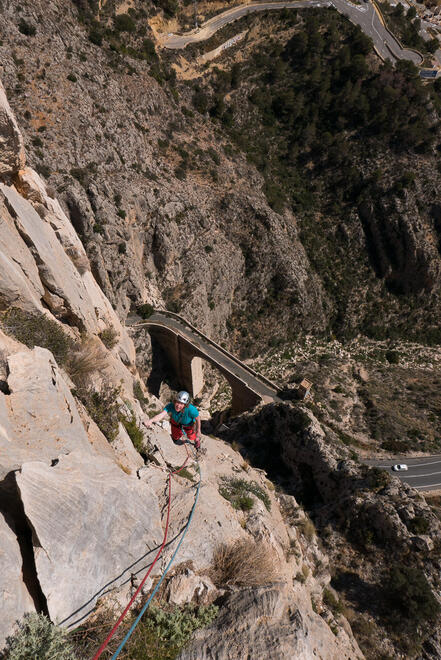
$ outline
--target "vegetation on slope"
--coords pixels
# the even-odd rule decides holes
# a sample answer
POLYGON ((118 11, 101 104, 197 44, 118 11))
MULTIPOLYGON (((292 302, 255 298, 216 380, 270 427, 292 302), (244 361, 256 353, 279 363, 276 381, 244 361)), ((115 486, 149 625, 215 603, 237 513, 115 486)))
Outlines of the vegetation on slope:
MULTIPOLYGON (((286 207, 295 212, 308 256, 332 301, 331 331, 348 338, 359 330, 372 337, 411 337, 429 343, 441 340, 434 312, 439 296, 428 301, 428 294, 434 287, 429 255, 422 250, 410 265, 408 252, 412 241, 410 223, 401 221, 401 216, 415 213, 423 217, 428 231, 440 232, 431 197, 425 205, 421 196, 436 195, 435 180, 438 164, 436 154, 440 150, 439 115, 441 104, 441 82, 424 86, 411 62, 401 61, 394 67, 389 63, 380 64, 372 55, 372 43, 360 30, 332 10, 307 10, 300 14, 285 12, 282 20, 269 15, 266 38, 262 46, 242 63, 235 63, 194 84, 193 101, 196 109, 211 116, 256 166, 265 178, 264 190, 270 205, 281 214, 286 207), (281 24, 293 33, 287 43, 274 37, 281 24), (424 174, 410 164, 416 162, 424 166, 424 174), (433 177, 433 193, 427 190, 433 177), (379 307, 383 313, 380 324, 378 316, 379 307)), ((283 296, 283 282, 274 281, 273 301, 263 300, 267 312, 271 305, 288 305, 283 296)), ((256 267, 252 255, 244 255, 250 271, 256 267)), ((239 314, 234 319, 234 324, 250 321, 239 314)))

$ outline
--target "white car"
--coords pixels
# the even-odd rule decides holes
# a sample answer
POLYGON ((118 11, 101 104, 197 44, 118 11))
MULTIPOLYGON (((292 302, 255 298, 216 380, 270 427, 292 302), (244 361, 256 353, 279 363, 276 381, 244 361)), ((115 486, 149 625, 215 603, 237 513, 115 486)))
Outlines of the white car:
POLYGON ((406 471, 408 470, 408 466, 405 464, 397 464, 393 466, 392 465, 392 470, 395 471, 406 471))

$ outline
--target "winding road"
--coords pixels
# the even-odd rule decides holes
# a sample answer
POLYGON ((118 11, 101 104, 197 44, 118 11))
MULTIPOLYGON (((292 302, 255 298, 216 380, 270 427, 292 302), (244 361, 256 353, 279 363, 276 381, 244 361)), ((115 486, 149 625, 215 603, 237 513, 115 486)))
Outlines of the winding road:
POLYGON ((229 9, 206 21, 200 27, 182 35, 166 34, 159 35, 159 41, 163 47, 170 49, 184 49, 187 45, 207 40, 217 31, 226 25, 254 12, 278 9, 295 9, 325 7, 333 6, 355 24, 359 25, 363 32, 372 39, 375 49, 382 59, 389 59, 393 61, 400 59, 411 60, 415 65, 420 65, 423 59, 421 55, 415 51, 407 49, 403 49, 397 40, 386 28, 380 18, 377 10, 371 2, 364 2, 360 5, 344 0, 299 0, 290 2, 270 2, 254 3, 243 5, 229 9))
POLYGON ((386 469, 390 471, 392 466, 398 463, 404 463, 409 467, 408 471, 398 472, 392 472, 395 476, 399 476, 401 480, 418 490, 423 491, 428 491, 441 489, 441 456, 434 455, 416 458, 401 457, 401 458, 377 460, 375 459, 362 461, 368 465, 386 469))

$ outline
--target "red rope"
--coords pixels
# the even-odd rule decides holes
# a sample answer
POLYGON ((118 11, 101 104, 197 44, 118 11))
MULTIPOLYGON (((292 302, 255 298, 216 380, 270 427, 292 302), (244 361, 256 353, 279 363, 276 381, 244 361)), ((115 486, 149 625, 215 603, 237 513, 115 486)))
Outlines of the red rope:
POLYGON ((172 476, 179 473, 186 465, 190 457, 190 455, 187 444, 185 441, 185 446, 187 453, 187 457, 182 466, 178 469, 168 473, 168 498, 167 515, 163 540, 161 545, 149 569, 124 610, 118 619, 116 623, 96 653, 91 660, 96 660, 100 657, 123 620, 138 594, 148 578, 166 543, 167 539, 169 524, 171 501, 171 480, 172 476))

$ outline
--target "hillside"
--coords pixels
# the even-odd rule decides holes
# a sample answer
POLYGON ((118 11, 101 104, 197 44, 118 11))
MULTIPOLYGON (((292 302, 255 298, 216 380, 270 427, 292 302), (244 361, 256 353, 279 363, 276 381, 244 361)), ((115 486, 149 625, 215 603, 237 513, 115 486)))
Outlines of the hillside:
POLYGON ((422 86, 409 64, 391 70, 373 55, 368 40, 336 13, 325 10, 251 16, 227 28, 224 36, 247 29, 246 39, 208 67, 194 67, 194 52, 155 52, 153 31, 158 8, 134 3, 126 22, 113 20, 114 3, 106 3, 98 21, 92 18, 92 5, 52 2, 21 4, 19 17, 11 5, 2 14, 4 81, 11 104, 19 119, 30 161, 60 198, 88 252, 94 275, 122 318, 145 301, 182 312, 214 336, 250 356, 272 342, 307 331, 350 337, 359 331, 378 338, 393 335, 425 341, 436 340, 439 293, 439 209, 436 199, 439 85, 422 86), (187 61, 194 69, 192 75, 179 73, 187 61), (20 19, 35 29, 20 32, 20 19), (379 308, 384 322, 376 323, 379 308))

